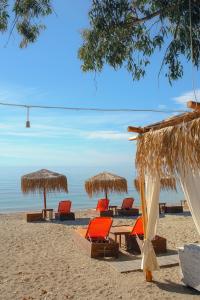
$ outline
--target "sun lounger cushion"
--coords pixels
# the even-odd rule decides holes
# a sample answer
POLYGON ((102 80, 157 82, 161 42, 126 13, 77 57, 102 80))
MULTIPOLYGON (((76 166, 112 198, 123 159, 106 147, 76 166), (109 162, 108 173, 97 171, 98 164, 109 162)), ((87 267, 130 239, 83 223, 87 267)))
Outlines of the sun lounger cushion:
POLYGON ((69 210, 71 210, 71 201, 69 200, 62 200, 64 201, 60 201, 58 207, 58 211, 59 212, 55 213, 55 217, 58 221, 59 218, 60 221, 71 220, 75 220, 75 214, 69 210))
POLYGON ((105 211, 108 210, 109 202, 109 200, 108 199, 102 199, 98 200, 98 201, 97 205, 96 210, 102 212, 100 211, 105 211))
POLYGON ((134 199, 132 198, 127 198, 123 199, 123 200, 121 208, 124 209, 131 209, 133 205, 134 199))
POLYGON ((97 217, 93 219, 92 219, 89 224, 87 229, 86 236, 84 236, 88 239, 96 239, 105 240, 108 238, 109 232, 113 222, 111 218, 107 217, 97 217))
POLYGON ((71 201, 69 200, 62 200, 64 201, 60 201, 58 207, 58 212, 61 213, 70 213, 71 207, 71 201))
POLYGON ((133 235, 144 235, 143 220, 143 219, 144 218, 141 217, 137 218, 137 219, 130 234, 133 235))

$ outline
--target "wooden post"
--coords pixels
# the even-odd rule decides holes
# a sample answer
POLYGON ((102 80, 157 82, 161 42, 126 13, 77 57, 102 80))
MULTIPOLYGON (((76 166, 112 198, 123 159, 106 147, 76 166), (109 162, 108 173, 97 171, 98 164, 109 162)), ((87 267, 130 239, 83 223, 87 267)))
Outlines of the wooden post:
MULTIPOLYGON (((43 191, 44 199, 44 209, 46 209, 46 188, 44 186, 44 193, 43 191)), ((46 212, 45 210, 44 216, 46 217, 46 212)))
MULTIPOLYGON (((143 174, 140 178, 140 197, 142 209, 143 224, 144 230, 144 238, 146 238, 146 232, 148 219, 147 218, 147 211, 145 195, 145 182, 143 174)), ((152 272, 148 270, 146 270, 146 280, 147 282, 151 282, 152 280, 152 272)))
POLYGON ((107 189, 105 189, 105 198, 108 199, 107 196, 108 196, 107 193, 107 189))

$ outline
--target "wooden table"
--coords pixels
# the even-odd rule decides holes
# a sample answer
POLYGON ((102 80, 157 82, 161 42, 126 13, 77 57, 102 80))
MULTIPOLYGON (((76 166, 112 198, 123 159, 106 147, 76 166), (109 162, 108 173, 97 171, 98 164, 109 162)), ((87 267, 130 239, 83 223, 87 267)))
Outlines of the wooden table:
POLYGON ((53 209, 42 209, 42 215, 43 219, 47 219, 52 220, 53 218, 53 209))
POLYGON ((115 205, 109 205, 109 210, 110 208, 113 212, 113 215, 117 215, 117 207, 119 206, 115 205))
POLYGON ((160 202, 159 205, 159 214, 162 214, 160 213, 165 212, 165 208, 166 204, 165 202, 160 202))
POLYGON ((119 245, 121 248, 121 239, 122 235, 126 236, 126 235, 130 234, 130 231, 131 233, 133 227, 131 226, 115 226, 111 227, 110 233, 114 235, 115 241, 116 242, 117 242, 117 238, 119 235, 119 245))

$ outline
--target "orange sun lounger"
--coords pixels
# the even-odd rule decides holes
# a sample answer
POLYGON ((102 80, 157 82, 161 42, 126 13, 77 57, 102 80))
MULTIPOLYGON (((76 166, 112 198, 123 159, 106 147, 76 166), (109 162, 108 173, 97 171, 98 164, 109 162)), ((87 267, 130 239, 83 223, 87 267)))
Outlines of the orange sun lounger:
POLYGON ((108 240, 109 233, 113 222, 111 218, 107 217, 97 217, 93 219, 92 219, 89 224, 87 230, 85 237, 86 238, 92 240, 100 240, 104 241, 108 240))
POLYGON ((110 229, 112 225, 112 218, 108 217, 96 217, 90 221, 88 226, 87 229, 83 228, 79 228, 76 230, 74 232, 75 241, 77 241, 78 245, 82 247, 85 252, 92 258, 105 257, 118 257, 119 248, 119 244, 110 239, 109 236, 110 229))
POLYGON ((55 213, 55 218, 61 220, 59 221, 70 220, 75 220, 75 215, 72 211, 71 213, 71 206, 72 202, 69 200, 62 200, 64 201, 60 201, 58 207, 58 211, 59 212, 55 213))
POLYGON ((109 210, 109 200, 107 199, 99 199, 96 207, 96 211, 99 211, 100 212, 100 216, 102 217, 106 216, 104 217, 112 217, 113 215, 113 211, 111 210, 109 210))
POLYGON ((139 235, 144 235, 143 220, 143 219, 144 218, 141 217, 137 218, 137 219, 130 234, 131 235, 135 236, 136 235, 141 236, 139 235))
MULTIPOLYGON (((128 251, 135 253, 141 253, 141 251, 137 241, 137 237, 141 240, 145 239, 144 238, 143 217, 139 217, 136 221, 130 234, 125 237, 126 239, 126 247, 128 251)), ((153 246, 156 254, 163 253, 165 253, 167 250, 166 243, 166 239, 157 235, 156 235, 152 241, 153 246)))
POLYGON ((133 208, 134 198, 125 198, 125 200, 124 198, 120 209, 117 209, 118 215, 125 216, 135 216, 139 215, 139 209, 137 208, 133 208))
POLYGON ((134 199, 132 198, 127 198, 123 199, 123 200, 121 208, 124 209, 131 209, 133 205, 134 199))

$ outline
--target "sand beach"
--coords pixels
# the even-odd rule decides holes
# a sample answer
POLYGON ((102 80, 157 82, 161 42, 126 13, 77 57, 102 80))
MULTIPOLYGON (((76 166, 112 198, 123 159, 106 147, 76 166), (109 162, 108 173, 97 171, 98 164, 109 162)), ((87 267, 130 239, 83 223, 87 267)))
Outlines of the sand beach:
MULTIPOLYGON (((159 271, 153 273, 154 282, 150 283, 145 282, 143 273, 139 271, 122 274, 116 271, 103 259, 98 260, 87 257, 73 238, 73 229, 78 227, 87 225, 90 218, 96 216, 96 212, 92 210, 76 211, 76 221, 29 223, 26 222, 25 213, 0 214, 0 251, 1 255, 0 262, 0 299, 5 300, 46 300, 83 299, 122 299, 126 300, 133 299, 199 299, 200 295, 196 291, 186 287, 181 282, 181 276, 179 267, 164 268, 159 271)), ((192 219, 187 212, 182 215, 167 215, 159 220, 158 233, 167 238, 167 245, 169 249, 174 249, 187 243, 200 241, 192 219)), ((121 224, 133 225, 134 219, 124 218, 114 218, 114 225, 121 224)))

